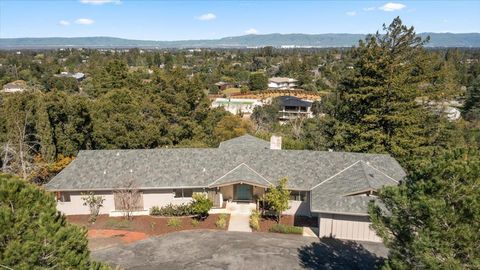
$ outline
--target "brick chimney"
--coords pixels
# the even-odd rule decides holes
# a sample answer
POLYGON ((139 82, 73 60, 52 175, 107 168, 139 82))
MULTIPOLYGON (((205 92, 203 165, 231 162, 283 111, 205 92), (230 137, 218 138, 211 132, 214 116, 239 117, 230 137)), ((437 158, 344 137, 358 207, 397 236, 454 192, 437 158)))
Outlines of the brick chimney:
POLYGON ((282 137, 280 136, 272 135, 270 141, 270 149, 275 150, 281 150, 282 148, 282 137))

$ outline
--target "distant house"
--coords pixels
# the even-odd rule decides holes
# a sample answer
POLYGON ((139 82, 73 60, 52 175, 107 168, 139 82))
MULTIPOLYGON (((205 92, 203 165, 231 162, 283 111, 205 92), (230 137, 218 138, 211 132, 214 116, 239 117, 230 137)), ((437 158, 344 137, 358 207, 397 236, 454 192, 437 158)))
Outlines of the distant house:
POLYGON ((73 73, 67 72, 62 72, 59 74, 53 75, 56 77, 69 77, 74 78, 79 81, 83 80, 85 78, 85 74, 80 72, 73 73))
POLYGON ((296 87, 298 81, 295 79, 283 77, 273 77, 268 79, 268 87, 271 89, 282 89, 280 90, 292 89, 296 87))
POLYGON ((216 83, 215 82, 215 86, 219 87, 218 88, 220 92, 221 91, 225 90, 229 88, 233 88, 235 85, 232 83, 230 83, 221 81, 216 83))
POLYGON ((22 80, 18 80, 13 82, 5 84, 3 87, 3 88, 2 92, 7 93, 13 93, 24 92, 26 89, 26 85, 25 81, 22 80))
POLYGON ((212 103, 212 108, 223 107, 227 111, 235 115, 239 114, 243 114, 244 116, 248 116, 252 114, 255 107, 259 106, 263 106, 263 104, 260 100, 256 99, 229 98, 216 98, 212 103))
POLYGON ((286 177, 288 181, 287 187, 290 191, 289 209, 282 213, 286 215, 317 217, 320 237, 333 237, 342 239, 380 242, 381 240, 370 227, 371 223, 368 213, 368 203, 376 201, 377 190, 385 186, 397 185, 406 174, 397 161, 388 154, 375 154, 298 150, 282 150, 280 137, 273 136, 270 142, 247 135, 221 142, 218 148, 177 148, 118 150, 96 150, 80 151, 76 159, 50 181, 44 188, 56 193, 57 198, 57 209, 67 215, 89 214, 89 208, 83 204, 82 193, 91 192, 106 199, 99 213, 114 216, 122 215, 125 210, 119 202, 118 189, 127 188, 132 181, 139 191, 135 215, 148 215, 150 207, 191 202, 193 193, 204 193, 212 199, 215 208, 230 209, 226 205, 234 206, 239 203, 259 204, 259 200, 271 186, 277 185, 280 179, 286 177))
POLYGON ((313 102, 311 101, 303 100, 297 97, 291 96, 282 96, 277 98, 280 107, 279 114, 279 118, 280 122, 282 122, 302 117, 309 118, 313 117, 311 109, 313 102))

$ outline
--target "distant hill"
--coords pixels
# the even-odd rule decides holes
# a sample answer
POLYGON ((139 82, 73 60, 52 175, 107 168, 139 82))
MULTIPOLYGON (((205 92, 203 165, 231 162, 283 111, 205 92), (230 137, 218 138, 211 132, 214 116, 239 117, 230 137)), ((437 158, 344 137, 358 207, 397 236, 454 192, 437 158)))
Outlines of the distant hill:
MULTIPOLYGON (((357 44, 358 40, 362 39, 366 36, 362 34, 318 34, 314 35, 302 34, 267 34, 263 35, 248 35, 207 40, 154 41, 152 40, 134 40, 110 37, 86 37, 64 38, 60 37, 38 38, 0 38, 0 48, 6 49, 27 48, 47 48, 70 47, 113 48, 137 47, 146 48, 150 47, 167 48, 234 48, 257 47, 267 46, 282 47, 349 47, 357 44)), ((432 40, 426 45, 429 47, 480 47, 480 33, 420 33, 419 35, 423 37, 430 36, 432 40)))

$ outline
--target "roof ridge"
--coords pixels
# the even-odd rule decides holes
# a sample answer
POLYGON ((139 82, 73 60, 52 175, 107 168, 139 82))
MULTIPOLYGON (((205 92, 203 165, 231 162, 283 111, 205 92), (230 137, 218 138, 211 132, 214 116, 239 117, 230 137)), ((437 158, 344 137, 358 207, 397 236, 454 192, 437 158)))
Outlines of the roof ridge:
POLYGON ((368 187, 373 188, 369 180, 368 181, 368 176, 366 170, 365 171, 365 166, 369 164, 363 160, 360 161, 360 162, 362 165, 362 171, 364 175, 364 180, 366 183, 368 187))
POLYGON ((396 183, 399 183, 399 181, 395 180, 395 179, 384 172, 375 167, 368 162, 366 162, 366 165, 379 172, 388 178, 396 183))
POLYGON ((340 174, 346 171, 355 165, 362 160, 357 160, 357 161, 350 165, 340 171, 329 177, 320 183, 310 189, 311 190, 312 190, 323 184, 339 175, 340 174))
POLYGON ((213 182, 209 184, 208 185, 208 186, 212 186, 213 185, 217 182, 231 173, 239 169, 242 165, 246 167, 249 170, 260 177, 269 184, 274 185, 263 176, 257 172, 249 166, 244 162, 242 162, 231 170, 226 173, 222 176, 213 182))

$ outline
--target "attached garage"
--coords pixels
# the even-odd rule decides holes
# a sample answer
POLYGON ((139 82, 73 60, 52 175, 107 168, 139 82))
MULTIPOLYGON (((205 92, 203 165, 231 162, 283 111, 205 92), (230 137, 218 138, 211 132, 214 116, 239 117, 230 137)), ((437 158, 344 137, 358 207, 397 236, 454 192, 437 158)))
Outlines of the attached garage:
POLYGON ((343 214, 325 214, 319 213, 319 237, 330 237, 342 239, 354 240, 361 241, 382 242, 381 238, 377 236, 375 232, 369 227, 371 223, 368 216, 345 215, 343 214))

